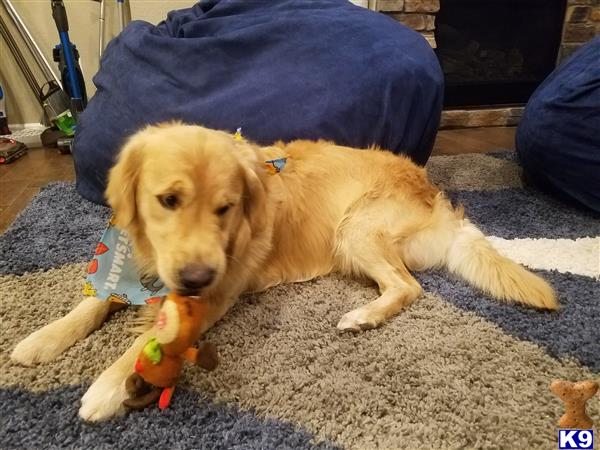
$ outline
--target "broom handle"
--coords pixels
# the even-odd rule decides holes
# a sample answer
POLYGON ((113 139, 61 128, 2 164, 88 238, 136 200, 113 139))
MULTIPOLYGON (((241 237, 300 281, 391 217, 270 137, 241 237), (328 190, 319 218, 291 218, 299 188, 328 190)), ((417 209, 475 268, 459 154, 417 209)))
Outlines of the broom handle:
POLYGON ((125 19, 123 6, 124 0, 117 0, 118 11, 120 24, 120 31, 123 31, 125 27, 125 19))
POLYGON ((104 0, 100 0, 100 4, 99 25, 99 59, 101 59, 103 53, 104 47, 104 32, 105 10, 105 2, 104 0))

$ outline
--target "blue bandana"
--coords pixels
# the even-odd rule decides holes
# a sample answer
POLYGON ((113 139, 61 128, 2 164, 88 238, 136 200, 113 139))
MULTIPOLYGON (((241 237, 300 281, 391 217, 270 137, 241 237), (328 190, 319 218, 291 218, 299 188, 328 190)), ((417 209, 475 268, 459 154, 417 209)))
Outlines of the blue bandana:
POLYGON ((114 226, 111 219, 96 248, 94 257, 88 267, 88 273, 83 291, 84 295, 96 297, 100 299, 135 305, 143 305, 159 301, 168 291, 158 277, 141 277, 137 270, 133 260, 131 243, 125 232, 120 230, 114 226))

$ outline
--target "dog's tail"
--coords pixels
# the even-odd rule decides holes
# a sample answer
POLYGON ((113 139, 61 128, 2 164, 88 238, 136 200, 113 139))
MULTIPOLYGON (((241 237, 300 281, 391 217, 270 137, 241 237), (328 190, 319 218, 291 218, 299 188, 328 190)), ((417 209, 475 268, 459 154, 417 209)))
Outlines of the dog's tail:
POLYGON ((553 288, 544 280, 513 261, 499 254, 489 242, 478 228, 466 219, 461 219, 447 250, 445 263, 449 271, 456 274, 493 297, 509 302, 513 302, 538 308, 553 310, 559 308, 553 288))

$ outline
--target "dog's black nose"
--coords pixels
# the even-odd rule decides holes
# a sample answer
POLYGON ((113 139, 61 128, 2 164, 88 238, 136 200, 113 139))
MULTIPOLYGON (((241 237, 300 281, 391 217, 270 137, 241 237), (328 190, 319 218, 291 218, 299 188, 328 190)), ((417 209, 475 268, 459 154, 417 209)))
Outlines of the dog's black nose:
POLYGON ((180 270, 179 275, 181 285, 184 291, 196 291, 209 285, 214 280, 216 273, 215 269, 209 266, 202 264, 190 264, 180 270))

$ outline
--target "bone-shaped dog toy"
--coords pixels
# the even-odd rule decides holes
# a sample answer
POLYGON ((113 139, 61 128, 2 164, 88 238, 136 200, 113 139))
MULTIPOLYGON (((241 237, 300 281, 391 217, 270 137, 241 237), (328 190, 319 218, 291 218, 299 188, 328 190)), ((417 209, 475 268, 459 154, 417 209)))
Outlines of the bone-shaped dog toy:
POLYGON ((565 413, 560 419, 558 423, 560 428, 578 429, 589 429, 593 427, 593 422, 586 412, 586 404, 587 400, 594 396, 598 389, 598 383, 591 381, 585 381, 574 383, 567 381, 557 381, 552 382, 550 388, 551 392, 560 398, 565 403, 565 413))

